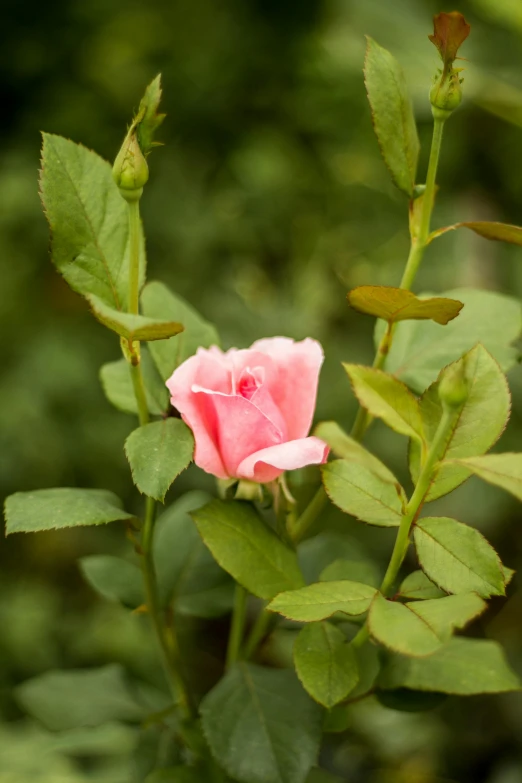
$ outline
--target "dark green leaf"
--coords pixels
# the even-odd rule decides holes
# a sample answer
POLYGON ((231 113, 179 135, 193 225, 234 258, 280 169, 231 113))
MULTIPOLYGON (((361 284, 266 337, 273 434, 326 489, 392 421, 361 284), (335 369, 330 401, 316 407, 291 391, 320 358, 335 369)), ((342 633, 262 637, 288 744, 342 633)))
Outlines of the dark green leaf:
POLYGON ((351 704, 374 690, 375 683, 380 671, 380 661, 379 648, 370 641, 366 641, 362 646, 354 648, 357 661, 359 676, 359 681, 354 690, 350 693, 346 703, 337 705, 325 715, 324 731, 330 733, 337 733, 346 731, 351 725, 353 718, 351 704))
POLYGON ((495 642, 487 640, 478 640, 454 638, 432 655, 424 658, 414 658, 395 655, 388 661, 379 678, 379 687, 386 689, 406 688, 416 690, 438 692, 459 695, 471 695, 483 693, 497 693, 521 689, 518 678, 506 662, 502 648, 495 642))
POLYGON ((249 591, 261 598, 269 599, 283 591, 299 587, 304 583, 295 552, 285 545, 263 521, 252 506, 245 502, 215 500, 191 514, 204 542, 220 566, 249 591))
POLYGON ((267 607, 270 611, 277 612, 292 620, 303 622, 312 622, 326 619, 339 611, 349 615, 356 616, 366 611, 376 593, 376 589, 365 584, 344 580, 346 581, 335 581, 321 582, 306 586, 300 589, 283 592, 276 596, 267 607))
POLYGON ((300 632, 294 644, 294 662, 299 679, 309 694, 318 702, 329 709, 342 700, 354 689, 358 682, 359 676, 356 657, 352 647, 348 643, 343 633, 331 623, 320 622, 307 625, 300 632))
POLYGON ((151 353, 162 377, 167 380, 181 363, 194 354, 198 347, 208 348, 212 345, 219 345, 219 338, 214 326, 206 321, 186 302, 180 297, 171 292, 162 282, 150 282, 144 288, 141 298, 144 315, 160 319, 178 321, 183 324, 184 330, 176 339, 165 342, 156 342, 150 346, 151 353))
POLYGON ((322 711, 306 694, 292 671, 262 668, 251 664, 242 663, 235 665, 204 699, 201 705, 201 712, 204 732, 213 754, 229 775, 247 783, 303 783, 317 758, 321 733, 322 711))
MULTIPOLYGON (((440 458, 444 460, 471 457, 483 454, 491 448, 503 432, 509 417, 511 402, 507 381, 494 358, 479 344, 458 361, 458 365, 462 364, 468 388, 468 397, 459 413, 440 458)), ((443 461, 440 465, 425 500, 433 500, 451 491, 469 477, 471 470, 461 464, 443 461)), ((427 442, 432 443, 444 410, 438 395, 439 381, 429 387, 421 397, 420 408, 427 442)), ((412 441, 410 451, 410 469, 415 482, 419 474, 420 458, 420 451, 416 443, 412 441)))
POLYGON ((169 418, 153 422, 132 431, 125 443, 125 452, 130 464, 134 483, 142 493, 163 502, 167 491, 175 479, 191 462, 194 449, 194 439, 191 431, 181 419, 169 418))
POLYGON ((345 580, 361 582, 377 588, 381 581, 381 576, 380 571, 374 562, 365 559, 359 560, 337 559, 328 565, 320 574, 319 581, 340 581, 345 580))
POLYGON ((424 518, 418 521, 414 529, 414 539, 420 565, 432 581, 447 592, 458 594, 474 591, 484 598, 505 594, 505 577, 499 557, 493 548, 478 531, 452 519, 451 518, 424 518))
POLYGON ((154 318, 148 318, 141 315, 136 315, 119 311, 108 305, 98 297, 94 295, 87 296, 94 315, 99 322, 120 336, 132 341, 148 341, 163 340, 178 334, 183 331, 183 325, 179 323, 170 321, 164 321, 154 318))
MULTIPOLYGON (((152 708, 146 688, 138 691, 135 684, 127 682, 124 671, 121 666, 113 664, 98 669, 86 670, 51 671, 25 682, 15 690, 17 700, 27 712, 38 719, 49 729, 55 731, 86 726, 96 726, 115 720, 135 722, 141 721, 152 708)), ((164 708, 169 700, 154 691, 153 700, 159 699, 164 708)))
POLYGON ((202 783, 202 772, 192 767, 182 766, 169 768, 158 769, 147 776, 145 783, 202 783))
POLYGON ((217 617, 226 613, 232 608, 234 585, 228 574, 219 567, 203 542, 189 513, 208 502, 210 496, 197 490, 186 494, 166 509, 156 522, 156 532, 154 540, 154 557, 162 604, 172 603, 177 613, 204 618, 217 617))
POLYGON ((360 312, 378 317, 391 323, 406 320, 432 320, 444 326, 458 315, 463 306, 462 302, 446 298, 419 298, 409 290, 384 286, 368 286, 358 286, 348 293, 348 301, 351 306, 360 312))
MULTIPOLYGON (((100 379, 107 399, 118 409, 128 413, 137 414, 138 410, 129 366, 125 358, 102 365, 100 372, 100 379)), ((149 413, 153 415, 162 415, 168 410, 169 402, 168 392, 154 365, 146 348, 141 346, 141 364, 144 381, 149 413)))
MULTIPOLYGON (((444 292, 443 296, 463 301, 464 305, 459 317, 444 327, 429 321, 408 321, 397 324, 391 348, 386 361, 386 369, 402 380, 416 392, 421 392, 437 378, 441 368, 458 359, 480 342, 496 360, 504 372, 511 368, 517 360, 519 351, 511 345, 520 335, 522 328, 522 309, 519 301, 515 298, 484 290, 456 289, 444 292)), ((380 340, 386 325, 378 321, 375 335, 377 344, 380 340)))
POLYGON ((65 488, 58 488, 16 493, 7 498, 5 504, 6 534, 18 532, 34 532, 80 526, 103 524, 119 520, 130 519, 134 516, 123 510, 119 498, 111 492, 104 490, 65 488))
MULTIPOLYGON (((51 251, 53 262, 73 289, 83 295, 94 294, 111 307, 121 311, 126 309, 128 297, 129 236, 127 206, 113 180, 110 165, 93 152, 64 138, 49 134, 43 134, 41 181, 42 199, 52 235, 51 251)), ((145 263, 141 263, 140 275, 143 281, 145 263)))
POLYGON ((298 558, 301 569, 307 583, 320 581, 320 576, 326 567, 337 559, 342 558, 349 560, 355 559, 360 560, 367 560, 366 555, 359 542, 353 537, 337 531, 328 530, 304 541, 298 546, 298 558))
POLYGON ((391 173, 394 184, 411 197, 414 188, 419 151, 419 143, 413 110, 402 70, 390 52, 380 46, 372 39, 368 37, 364 70, 366 87, 371 108, 374 128, 384 160, 391 173))
POLYGON ((87 582, 101 595, 105 598, 119 602, 131 608, 136 608, 145 602, 141 573, 138 567, 120 558, 109 555, 90 555, 79 559, 80 569, 87 582))
POLYGON ((430 711, 438 707, 448 698, 446 694, 410 690, 405 688, 393 690, 378 690, 376 693, 377 700, 384 706, 388 708, 403 712, 419 712, 430 711))
POLYGON ((331 501, 343 511, 367 523, 379 526, 394 527, 399 525, 406 500, 402 488, 398 482, 392 483, 386 482, 362 465, 354 462, 348 462, 344 460, 336 460, 322 466, 322 476, 325 489, 331 501))

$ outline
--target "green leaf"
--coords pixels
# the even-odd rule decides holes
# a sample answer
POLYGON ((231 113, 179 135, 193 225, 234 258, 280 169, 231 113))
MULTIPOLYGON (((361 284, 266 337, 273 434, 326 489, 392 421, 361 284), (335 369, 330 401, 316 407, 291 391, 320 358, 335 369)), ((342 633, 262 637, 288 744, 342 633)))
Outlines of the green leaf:
POLYGON ((191 767, 183 766, 171 767, 173 768, 158 769, 147 776, 145 783, 202 783, 201 771, 191 767))
POLYGON ((317 758, 321 734, 322 710, 304 691, 294 673, 288 670, 276 670, 245 663, 236 664, 202 701, 201 712, 203 729, 212 753, 230 776, 246 783, 303 783, 317 758))
MULTIPOLYGON (((408 321, 397 324, 392 345, 386 361, 386 370, 403 381, 416 392, 421 392, 437 378, 441 368, 456 360, 480 342, 496 360, 504 372, 510 369, 518 359, 519 351, 511 345, 520 335, 522 328, 522 309, 519 301, 511 297, 488 291, 464 289, 457 289, 444 292, 443 296, 460 300, 465 304, 459 317, 444 327, 429 321, 408 321)), ((378 321, 375 334, 376 345, 379 342, 386 326, 378 321)))
MULTIPOLYGON (((147 688, 138 689, 136 683, 127 682, 125 671, 120 665, 112 664, 98 669, 86 670, 51 671, 27 681, 16 688, 15 695, 17 700, 25 710, 44 724, 49 730, 56 731, 86 726, 96 726, 115 720, 139 722, 154 708, 151 703, 147 688)), ((154 699, 160 698, 163 707, 168 706, 168 699, 154 691, 154 699)))
POLYGON ((306 783, 343 783, 342 779, 323 770, 319 768, 315 768, 311 770, 309 775, 306 779, 306 783))
POLYGON ((320 423, 314 430, 314 435, 324 441, 331 449, 335 456, 341 458, 346 461, 360 464, 385 481, 394 484, 397 480, 392 472, 375 456, 357 441, 347 435, 337 423, 332 421, 320 423))
POLYGON ((165 342, 156 342, 150 346, 151 353, 163 379, 167 380, 178 366, 195 353, 198 347, 208 348, 212 345, 219 345, 219 338, 215 327, 206 321, 184 300, 170 291, 162 282, 150 282, 144 288, 141 296, 142 308, 144 315, 167 320, 178 321, 184 325, 184 330, 176 339, 165 342))
POLYGON ((354 689, 359 680, 357 659, 353 648, 349 645, 345 636, 334 624, 326 622, 310 623, 302 628, 294 644, 294 662, 298 676, 305 689, 316 701, 329 709, 342 700, 354 689))
POLYGON ((350 305, 357 311, 383 319, 390 323, 406 320, 432 320, 444 326, 458 315, 463 306, 462 302, 446 298, 419 298, 409 290, 384 286, 374 286, 368 285, 358 287, 349 292, 347 297, 350 305))
POLYGON ((417 570, 408 575, 403 581, 399 589, 398 597, 419 600, 434 599, 446 596, 446 594, 430 581, 422 570, 417 570))
MULTIPOLYGON (((501 435, 509 417, 511 402, 508 384, 496 361, 482 345, 478 345, 457 362, 464 364, 464 373, 468 387, 468 397, 460 411, 440 458, 444 460, 440 465, 426 497, 427 501, 443 496, 458 486, 470 476, 471 471, 463 465, 447 461, 479 455, 489 450, 501 435)), ((441 419, 443 411, 438 392, 439 381, 428 388, 421 398, 420 408, 428 445, 432 442, 441 419)), ((420 470, 420 451, 416 443, 412 441, 410 449, 410 469, 415 483, 420 470)))
POLYGON ((430 711, 438 707, 447 700, 448 695, 444 693, 416 691, 405 688, 400 688, 393 690, 377 690, 375 695, 380 704, 388 708, 402 712, 416 713, 419 712, 430 711))
POLYGON ((152 82, 147 87, 144 95, 140 102, 138 112, 132 123, 132 127, 136 129, 140 148, 145 155, 148 155, 152 148, 161 144, 153 141, 153 136, 157 129, 162 123, 166 115, 158 112, 159 104, 162 96, 161 81, 161 74, 158 74, 152 82))
POLYGON ((178 334, 183 331, 183 325, 179 323, 170 321, 164 321, 154 318, 148 318, 141 315, 135 315, 119 311, 108 305, 95 295, 88 295, 87 298, 91 306, 94 315, 99 322, 120 336, 130 341, 147 341, 164 340, 178 334))
POLYGON ((136 566, 120 558, 109 555, 90 555, 79 559, 80 569, 87 582, 102 596, 107 599, 117 601, 133 609, 143 604, 145 600, 140 569, 136 566))
MULTIPOLYGON (((107 398, 117 409, 127 413, 137 414, 138 410, 129 365, 127 361, 123 359, 102 365, 100 372, 100 378, 104 392, 107 398)), ((149 412, 152 415, 162 415, 167 412, 169 405, 169 399, 168 392, 151 359, 146 347, 141 346, 141 363, 149 412)))
POLYGON ((271 611, 277 612, 292 620, 302 622, 313 622, 326 619, 339 611, 354 616, 364 613, 368 608, 376 593, 376 589, 365 584, 343 580, 314 583, 300 589, 283 592, 276 596, 266 608, 271 611))
POLYGON ((406 500, 402 488, 398 482, 393 484, 385 481, 362 465, 344 460, 336 460, 323 466, 321 470, 324 487, 331 501, 343 511, 369 524, 387 527, 395 527, 399 525, 406 500))
POLYGON ((133 515, 123 510, 119 498, 111 492, 105 490, 65 488, 39 490, 30 492, 19 492, 8 497, 5 503, 6 535, 17 532, 36 532, 70 527, 105 524, 114 521, 132 519, 133 515))
POLYGON ((177 613, 184 615, 205 618, 218 617, 229 612, 233 604, 234 585, 228 574, 219 567, 203 542, 191 517, 190 512, 204 505, 210 498, 205 492, 194 491, 185 494, 162 513, 156 522, 156 530, 154 540, 154 558, 162 605, 172 603, 177 613))
POLYGON ((220 566, 249 591, 260 598, 269 599, 283 591, 300 587, 304 582, 298 563, 296 553, 284 544, 264 522, 251 505, 245 502, 214 500, 197 511, 192 512, 192 516, 203 540, 220 566))
POLYGON ((486 604, 474 592, 465 594, 448 596, 441 598, 403 604, 385 599, 382 595, 377 594, 371 605, 368 617, 368 627, 373 638, 393 651, 410 656, 424 656, 432 654, 449 639, 454 629, 461 628, 486 609, 486 604))
POLYGON ((359 675, 359 682, 353 691, 349 693, 349 698, 346 703, 337 705, 325 715, 324 731, 330 733, 337 733, 346 731, 352 725, 353 717, 351 706, 353 702, 375 690, 375 684, 381 668, 379 649, 373 642, 367 641, 359 647, 353 647, 356 656, 359 675))
POLYGON ((502 453, 455 460, 455 464, 462 465, 481 478, 489 483, 499 487, 514 495, 517 499, 522 501, 522 453, 502 453))
POLYGON ((458 695, 468 695, 506 692, 521 689, 518 678, 507 664, 502 648, 495 642, 487 640, 474 640, 462 638, 454 638, 432 655, 424 658, 413 658, 396 655, 391 658, 383 670, 379 679, 379 688, 392 689, 403 687, 415 690, 439 692, 458 695))
POLYGON ((326 530, 317 535, 302 542, 298 548, 298 557, 301 570, 307 583, 317 582, 325 568, 334 561, 340 558, 363 560, 367 559, 364 550, 356 539, 339 531, 326 530))
POLYGON ((327 622, 307 624, 300 632, 294 644, 294 662, 297 674, 304 688, 316 701, 329 709, 342 700, 355 688, 359 679, 357 660, 352 647, 348 644, 345 636, 337 627, 327 622))
POLYGON ((418 519, 414 529, 414 540, 420 565, 431 581, 447 592, 458 594, 474 591, 484 598, 505 594, 505 579, 501 562, 495 550, 478 531, 452 519, 443 517, 437 518, 418 519))
POLYGON ((194 449, 194 439, 191 431, 181 419, 168 418, 160 421, 153 422, 138 428, 129 435, 125 443, 125 452, 130 465, 134 482, 142 493, 163 502, 167 491, 175 479, 191 462, 194 449))
MULTIPOLYGON (((43 134, 43 144, 40 182, 42 199, 52 236, 51 254, 53 262, 73 289, 84 296, 93 294, 115 310, 126 310, 128 299, 129 238, 127 206, 113 180, 110 165, 93 152, 64 138, 49 134, 43 134)), ((143 281, 145 263, 140 272, 143 281)))
MULTIPOLYGON (((442 460, 426 496, 426 500, 433 500, 452 491, 470 476, 471 472, 465 467, 449 460, 481 454, 490 449, 503 432, 509 417, 511 402, 507 381, 496 362, 482 345, 478 345, 461 358, 455 365, 464 365, 464 373, 468 387, 468 396, 458 415, 449 437, 440 456, 442 460)), ((428 443, 433 442, 443 411, 439 396, 439 380, 426 390, 420 399, 420 409, 428 443)), ((412 478, 416 483, 420 470, 420 452, 417 444, 412 441, 409 455, 412 478)))
POLYGON ((381 576, 380 571, 376 565, 371 560, 351 560, 339 558, 328 565, 321 573, 319 577, 319 581, 341 581, 346 580, 358 582, 362 582, 371 586, 376 587, 381 583, 381 576))
POLYGON ((352 384, 354 392, 360 404, 369 411, 371 415, 382 419, 390 427, 397 432, 422 442, 424 435, 418 401, 409 390, 406 385, 392 376, 379 370, 359 365, 343 364, 352 384))
POLYGON ((521 246, 522 244, 522 227, 514 225, 498 222, 476 221, 461 222, 445 227, 438 229, 430 234, 429 238, 429 242, 447 232, 463 227, 472 230, 477 234, 487 239, 501 241, 521 246))
POLYGON ((401 67, 389 51, 379 46, 373 39, 368 37, 364 70, 366 88, 372 112, 373 125, 383 157, 396 186, 410 196, 413 194, 420 146, 411 102, 401 67))

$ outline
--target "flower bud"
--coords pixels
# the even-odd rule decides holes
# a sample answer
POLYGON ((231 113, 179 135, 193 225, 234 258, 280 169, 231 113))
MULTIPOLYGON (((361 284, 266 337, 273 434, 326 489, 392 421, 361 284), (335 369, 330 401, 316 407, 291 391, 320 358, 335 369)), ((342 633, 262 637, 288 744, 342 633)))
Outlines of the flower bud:
POLYGON ((445 119, 460 105, 462 98, 461 80, 459 76, 460 69, 452 69, 445 77, 443 72, 440 79, 436 79, 430 91, 430 100, 434 117, 441 119, 445 119))
POLYGON ((469 35, 470 27, 460 12, 441 13, 434 17, 434 33, 428 37, 436 47, 443 63, 443 68, 435 78, 434 83, 430 91, 430 100, 434 117, 444 120, 461 104, 462 96, 460 73, 462 69, 453 67, 459 48, 469 35))
POLYGON ((112 171, 114 179, 123 197, 128 201, 133 201, 138 200, 141 196, 143 187, 147 182, 149 175, 148 165, 139 145, 136 132, 132 129, 127 135, 117 156, 112 171))
POLYGON ((463 361, 459 361, 447 367, 444 372, 439 383, 438 392, 439 398, 443 406, 449 408, 458 408, 468 399, 468 386, 465 374, 465 366, 463 361))

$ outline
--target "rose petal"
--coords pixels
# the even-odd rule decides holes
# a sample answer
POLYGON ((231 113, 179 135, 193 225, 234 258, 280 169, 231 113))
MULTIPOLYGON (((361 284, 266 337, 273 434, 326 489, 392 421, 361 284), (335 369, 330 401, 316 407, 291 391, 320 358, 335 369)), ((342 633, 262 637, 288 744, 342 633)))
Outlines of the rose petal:
POLYGON ((193 390, 199 399, 200 409, 213 406, 216 424, 216 434, 215 441, 218 447, 228 477, 237 477, 237 466, 247 457, 254 452, 258 452, 281 442, 283 438, 283 433, 255 404, 243 397, 234 395, 226 395, 193 385, 193 390))
POLYGON ((227 474, 217 446, 217 425, 214 406, 207 403, 203 396, 194 394, 192 388, 199 378, 207 377, 223 388, 227 388, 229 375, 215 350, 211 352, 202 350, 195 356, 191 357, 178 367, 166 384, 171 394, 171 401, 173 405, 180 413, 184 421, 193 430, 195 441, 195 449, 194 460, 197 465, 207 472, 221 478, 228 478, 227 474))
POLYGON ((287 470, 293 470, 313 464, 322 464, 326 461, 330 447, 317 437, 312 436, 306 438, 298 439, 267 448, 252 454, 242 461, 238 467, 236 475, 241 478, 245 478, 262 483, 272 481, 287 470))
POLYGON ((251 352, 260 352, 270 357, 277 372, 267 374, 266 383, 273 399, 282 414, 287 426, 287 435, 289 440, 304 438, 309 432, 315 408, 319 374, 324 357, 321 345, 309 337, 299 343, 284 337, 275 337, 257 341, 252 345, 251 352))

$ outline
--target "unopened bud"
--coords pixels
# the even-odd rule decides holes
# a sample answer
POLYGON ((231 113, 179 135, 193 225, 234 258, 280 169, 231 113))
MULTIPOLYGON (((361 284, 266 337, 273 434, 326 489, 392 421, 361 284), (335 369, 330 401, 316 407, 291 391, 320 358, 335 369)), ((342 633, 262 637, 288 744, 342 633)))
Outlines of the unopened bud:
POLYGON ((447 119, 450 115, 460 104, 462 100, 462 95, 461 80, 459 74, 461 69, 451 69, 445 76, 443 72, 440 78, 436 79, 430 91, 430 100, 434 117, 438 119, 447 119))
POLYGON ((439 383, 438 392, 440 400, 445 407, 456 408, 460 407, 468 398, 468 386, 465 374, 465 366, 462 360, 447 367, 443 374, 439 383))
POLYGON ((149 170, 145 157, 142 152, 135 131, 131 129, 124 141, 115 161, 112 172, 114 180, 120 190, 122 196, 128 201, 136 201, 141 197, 143 188, 147 181, 149 176, 149 170))
POLYGON ((434 17, 434 33, 428 37, 436 47, 443 63, 443 68, 436 77, 430 92, 430 99, 434 118, 445 120, 460 105, 462 98, 461 84, 462 80, 460 76, 462 69, 453 67, 453 65, 460 47, 469 35, 470 27, 461 13, 457 12, 447 13, 443 12, 434 17))

